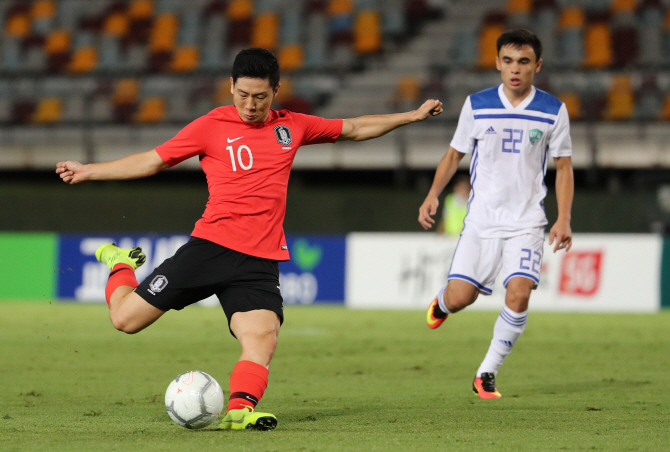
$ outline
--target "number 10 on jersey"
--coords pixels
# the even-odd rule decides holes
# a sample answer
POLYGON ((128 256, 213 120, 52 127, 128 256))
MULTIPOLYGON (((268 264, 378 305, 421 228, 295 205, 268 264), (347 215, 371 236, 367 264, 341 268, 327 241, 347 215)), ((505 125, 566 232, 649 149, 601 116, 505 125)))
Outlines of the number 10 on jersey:
MULTIPOLYGON (((240 145, 237 150, 237 162, 242 170, 248 170, 252 168, 253 162, 253 156, 251 151, 249 147, 245 145, 240 145), (246 151, 248 155, 248 165, 245 165, 242 158, 242 151, 246 151)), ((228 146, 225 148, 229 151, 231 160, 232 167, 234 172, 238 171, 237 170, 236 160, 233 146, 228 146)))

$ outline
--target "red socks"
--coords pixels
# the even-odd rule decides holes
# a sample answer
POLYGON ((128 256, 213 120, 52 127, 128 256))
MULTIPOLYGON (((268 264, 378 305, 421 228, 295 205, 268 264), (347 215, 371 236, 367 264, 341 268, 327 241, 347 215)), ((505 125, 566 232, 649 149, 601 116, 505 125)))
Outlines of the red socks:
POLYGON ((133 268, 129 264, 120 263, 115 265, 109 275, 109 278, 105 290, 106 301, 109 307, 111 295, 118 287, 125 285, 135 288, 139 285, 136 278, 133 268))
POLYGON ((241 409, 251 404, 254 408, 263 395, 267 387, 268 381, 268 369, 261 365, 248 361, 239 361, 234 368, 230 378, 230 395, 227 410, 236 409, 241 409))

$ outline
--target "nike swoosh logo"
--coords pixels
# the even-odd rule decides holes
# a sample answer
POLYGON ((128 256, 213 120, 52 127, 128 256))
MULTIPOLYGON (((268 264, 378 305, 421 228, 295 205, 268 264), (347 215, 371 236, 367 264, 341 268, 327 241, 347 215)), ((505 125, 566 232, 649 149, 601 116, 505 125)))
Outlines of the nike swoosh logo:
POLYGON ((227 142, 230 143, 234 142, 244 137, 243 136, 233 139, 227 138, 227 142))

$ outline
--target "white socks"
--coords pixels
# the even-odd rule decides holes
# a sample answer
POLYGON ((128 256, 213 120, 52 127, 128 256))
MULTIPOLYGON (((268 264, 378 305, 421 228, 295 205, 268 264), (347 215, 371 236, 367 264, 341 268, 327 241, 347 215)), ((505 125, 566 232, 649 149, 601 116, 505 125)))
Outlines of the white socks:
POLYGON ((450 312, 447 308, 445 304, 444 297, 444 293, 446 289, 446 285, 440 289, 437 296, 438 300, 438 303, 440 310, 447 314, 450 314, 450 312))
MULTIPOLYGON (((513 311, 505 305, 498 318, 495 324, 493 332, 493 338, 488 351, 476 374, 478 376, 485 372, 490 373, 497 374, 498 370, 503 363, 506 356, 510 354, 514 345, 525 329, 525 325, 527 320, 528 311, 517 313, 513 311)), ((442 303, 440 307, 442 310, 442 303)))

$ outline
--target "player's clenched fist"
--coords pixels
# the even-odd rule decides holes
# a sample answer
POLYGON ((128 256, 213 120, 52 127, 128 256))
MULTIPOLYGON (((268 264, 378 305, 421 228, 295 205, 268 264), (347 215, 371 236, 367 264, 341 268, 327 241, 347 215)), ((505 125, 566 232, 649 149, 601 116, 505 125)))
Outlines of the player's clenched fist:
POLYGON ((57 165, 56 172, 65 183, 71 184, 75 184, 84 181, 85 179, 83 176, 83 165, 78 162, 74 161, 67 161, 65 162, 59 162, 57 165))
POLYGON ((422 121, 426 119, 431 116, 437 116, 443 112, 442 103, 438 100, 431 99, 424 102, 416 111, 419 117, 419 120, 422 121))
POLYGON ((437 197, 429 195, 424 201, 419 210, 419 215, 418 220, 422 227, 427 230, 431 228, 435 221, 432 217, 437 211, 439 201, 437 197))

